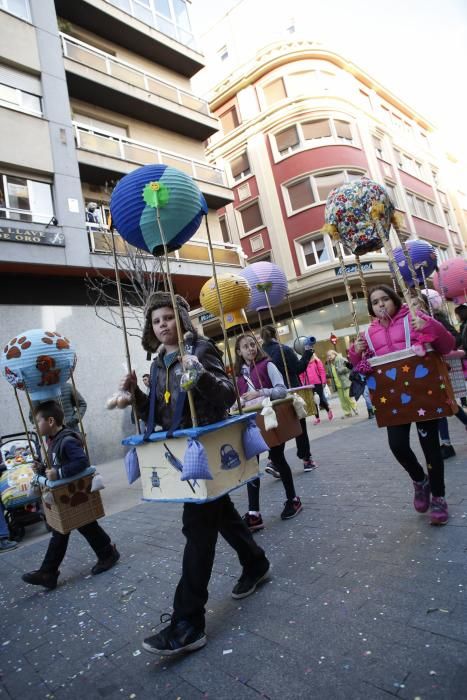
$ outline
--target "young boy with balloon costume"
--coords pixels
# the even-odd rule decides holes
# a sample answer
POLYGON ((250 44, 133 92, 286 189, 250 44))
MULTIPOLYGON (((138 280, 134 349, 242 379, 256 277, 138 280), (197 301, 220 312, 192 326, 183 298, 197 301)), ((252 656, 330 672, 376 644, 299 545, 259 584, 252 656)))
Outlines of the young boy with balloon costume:
MULTIPOLYGON (((385 285, 381 285, 370 290, 368 298, 368 311, 373 320, 365 334, 359 336, 349 350, 349 357, 354 366, 358 364, 366 354, 383 355, 407 348, 407 342, 421 355, 425 354, 424 343, 430 343, 435 351, 445 355, 454 348, 454 339, 439 322, 418 310, 415 318, 409 321, 409 309, 391 288, 385 285)), ((430 509, 431 523, 435 525, 445 524, 448 519, 448 507, 445 500, 444 467, 438 435, 438 419, 416 422, 419 439, 428 467, 428 474, 426 474, 410 447, 410 423, 387 426, 389 446, 396 459, 411 477, 414 487, 414 508, 422 514, 430 509)))
MULTIPOLYGON (((127 375, 122 382, 120 389, 133 392, 139 417, 147 423, 146 436, 152 434, 156 423, 166 430, 171 429, 175 414, 180 413, 179 427, 191 426, 191 418, 187 403, 180 405, 180 385, 191 388, 199 425, 208 425, 224 419, 235 398, 234 388, 225 371, 221 355, 213 342, 197 334, 189 318, 189 305, 180 295, 175 298, 184 338, 186 353, 181 359, 173 302, 170 293, 158 292, 150 297, 146 306, 142 345, 145 350, 156 354, 151 367, 150 392, 149 397, 137 387, 135 373, 127 375)), ((205 606, 208 599, 208 586, 214 561, 216 542, 220 533, 235 550, 244 571, 232 591, 233 598, 242 598, 254 592, 258 584, 267 577, 270 566, 264 552, 254 541, 228 495, 206 503, 185 503, 183 510, 183 533, 186 539, 181 577, 175 593, 171 623, 158 633, 144 640, 143 648, 152 653, 170 656, 199 649, 206 644, 205 623, 205 606)))

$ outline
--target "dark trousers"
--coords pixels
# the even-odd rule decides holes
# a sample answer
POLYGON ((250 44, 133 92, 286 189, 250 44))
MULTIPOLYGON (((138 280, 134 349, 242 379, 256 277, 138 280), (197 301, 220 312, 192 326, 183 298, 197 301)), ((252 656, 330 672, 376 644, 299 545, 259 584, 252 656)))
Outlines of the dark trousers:
MULTIPOLYGON (((65 535, 53 530, 47 551, 40 569, 42 571, 50 573, 56 573, 66 554, 69 538, 71 533, 65 535)), ((111 539, 98 523, 99 522, 95 521, 77 529, 85 538, 95 553, 98 559, 104 559, 110 556, 112 552, 111 543, 111 539)))
POLYGON ((264 551, 256 544, 251 534, 235 508, 229 496, 227 495, 214 501, 203 504, 185 503, 183 513, 183 533, 186 539, 186 543, 183 556, 182 575, 175 592, 173 621, 186 620, 196 627, 204 630, 205 622, 205 606, 208 599, 208 586, 212 571, 218 534, 220 534, 237 553, 240 563, 244 570, 254 572, 256 567, 264 563, 265 557, 264 551))
MULTIPOLYGON (((269 456, 275 468, 279 471, 288 500, 293 499, 296 495, 292 473, 290 467, 285 458, 284 452, 285 448, 285 442, 279 445, 270 449, 269 456)), ((249 511, 260 511, 260 501, 259 497, 260 489, 260 478, 247 483, 248 495, 249 511)))
MULTIPOLYGON (((442 458, 438 433, 438 419, 416 423, 419 441, 426 459, 431 492, 434 497, 444 497, 445 493, 444 476, 444 463, 442 458)), ((389 444, 391 451, 397 460, 409 474, 413 481, 422 481, 425 475, 422 467, 410 447, 410 433, 411 423, 397 426, 391 426, 387 428, 389 444)))
MULTIPOLYGON (((302 431, 300 435, 295 438, 297 451, 296 453, 298 458, 304 460, 309 460, 311 457, 311 451, 310 444, 307 431, 306 418, 300 419, 300 423, 302 431)), ((269 450, 268 457, 278 471, 280 471, 280 466, 276 462, 273 456, 273 448, 269 450)), ((285 442, 284 444, 284 450, 285 448, 285 442)))
MULTIPOLYGON (((324 388, 323 384, 314 384, 314 392, 317 393, 320 399, 320 407, 324 408, 328 413, 330 409, 328 401, 324 395, 324 388)), ((319 410, 316 406, 316 414, 319 418, 319 410)))

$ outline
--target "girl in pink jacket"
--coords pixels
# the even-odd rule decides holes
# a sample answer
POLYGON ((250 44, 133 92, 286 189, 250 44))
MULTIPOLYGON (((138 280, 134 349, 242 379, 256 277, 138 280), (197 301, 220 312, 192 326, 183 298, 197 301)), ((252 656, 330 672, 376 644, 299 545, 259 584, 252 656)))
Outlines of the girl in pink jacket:
POLYGON ((324 394, 324 389, 327 383, 326 371, 323 363, 315 353, 310 360, 305 371, 299 375, 303 385, 314 384, 314 390, 318 395, 320 400, 319 407, 316 405, 316 417, 314 421, 315 425, 320 423, 319 410, 321 407, 325 409, 328 415, 329 420, 333 420, 333 413, 324 394))
MULTIPOLYGON (((373 319, 366 333, 360 335, 349 351, 350 360, 355 366, 362 358, 362 353, 371 352, 376 355, 382 355, 404 349, 409 346, 416 348, 428 342, 439 354, 446 354, 454 348, 454 338, 439 322, 419 310, 415 319, 409 321, 409 309, 391 288, 385 285, 381 285, 370 290, 368 301, 368 310, 373 319)), ((410 447, 410 423, 401 425, 387 427, 389 446, 396 459, 408 473, 414 484, 414 508, 422 514, 430 509, 431 523, 435 525, 445 524, 448 519, 448 507, 445 500, 444 467, 438 435, 438 420, 416 422, 420 444, 427 462, 428 476, 424 471, 410 447)))

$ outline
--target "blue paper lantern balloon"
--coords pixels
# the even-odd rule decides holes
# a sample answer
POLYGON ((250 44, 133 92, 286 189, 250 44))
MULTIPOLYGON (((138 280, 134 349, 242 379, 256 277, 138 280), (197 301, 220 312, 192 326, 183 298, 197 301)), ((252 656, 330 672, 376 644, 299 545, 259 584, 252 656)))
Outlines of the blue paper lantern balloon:
POLYGON ((155 164, 141 167, 121 179, 112 193, 110 208, 113 224, 120 235, 131 245, 156 255, 163 254, 163 244, 157 220, 157 209, 159 209, 160 221, 168 251, 179 248, 192 237, 199 227, 203 216, 209 210, 204 197, 192 177, 177 169, 167 165, 155 164))
MULTIPOLYGON (((427 278, 434 272, 437 266, 437 259, 436 252, 433 246, 424 240, 408 240, 406 244, 419 284, 423 284, 423 275, 427 278)), ((407 285, 413 287, 414 282, 403 251, 401 247, 394 249, 394 256, 400 270, 402 276, 407 285)))
POLYGON ((246 311, 268 309, 267 296, 272 307, 276 306, 282 302, 286 295, 288 290, 288 286, 287 279, 284 273, 277 265, 265 261, 261 261, 247 266, 238 273, 246 279, 250 286, 252 291, 252 296, 251 301, 246 311), (266 288, 267 298, 265 293, 266 288))
POLYGON ((41 401, 52 399, 60 395, 61 387, 70 377, 76 363, 76 355, 69 340, 57 332, 47 331, 43 329, 32 329, 17 335, 6 344, 0 358, 0 370, 7 381, 16 388, 22 390, 26 388, 32 400, 41 401))

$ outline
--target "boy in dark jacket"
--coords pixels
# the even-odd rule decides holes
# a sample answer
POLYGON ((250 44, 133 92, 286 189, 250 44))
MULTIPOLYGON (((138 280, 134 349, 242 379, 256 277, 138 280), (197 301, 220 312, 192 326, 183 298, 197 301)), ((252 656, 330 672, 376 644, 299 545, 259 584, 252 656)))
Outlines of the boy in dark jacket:
MULTIPOLYGON (((154 431, 155 423, 167 431, 171 426, 180 391, 181 380, 188 369, 191 374, 191 387, 199 425, 208 425, 227 418, 227 410, 235 401, 235 390, 225 371, 221 355, 213 342, 197 334, 189 317, 189 307, 185 299, 177 295, 176 301, 183 333, 189 334, 189 342, 185 334, 185 354, 180 358, 175 314, 170 293, 158 292, 150 297, 146 308, 142 344, 147 352, 157 352, 151 367, 150 392, 149 398, 137 387, 135 374, 127 375, 121 385, 121 390, 133 390, 139 415, 146 423, 146 438, 154 431)), ((270 566, 264 552, 254 541, 251 534, 234 506, 228 494, 204 504, 185 503, 183 510, 183 533, 186 539, 182 568, 182 575, 175 592, 171 624, 143 641, 143 648, 150 653, 171 656, 199 649, 206 644, 205 623, 205 606, 208 599, 208 587, 214 561, 216 542, 220 533, 237 554, 244 571, 232 591, 232 598, 240 599, 253 593, 258 585, 268 576, 270 566)), ((180 427, 191 427, 191 418, 188 404, 186 400, 181 416, 180 427)))
MULTIPOLYGON (((40 434, 47 437, 49 462, 51 466, 45 470, 46 478, 51 481, 73 477, 86 469, 90 464, 83 448, 79 434, 68 428, 64 427, 64 412, 58 403, 54 401, 48 401, 40 404, 35 410, 38 427, 40 434)), ((59 574, 59 567, 66 553, 70 534, 62 534, 52 529, 52 534, 46 554, 39 570, 33 571, 23 574, 22 578, 25 582, 35 585, 41 585, 51 590, 56 587, 59 574)), ((111 542, 110 538, 98 523, 95 521, 78 528, 96 554, 98 560, 90 572, 94 575, 105 572, 116 564, 120 556, 115 546, 111 542)), ((36 470, 42 469, 42 465, 37 465, 36 470)))

